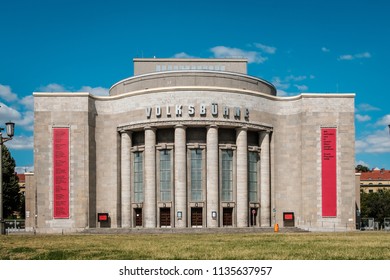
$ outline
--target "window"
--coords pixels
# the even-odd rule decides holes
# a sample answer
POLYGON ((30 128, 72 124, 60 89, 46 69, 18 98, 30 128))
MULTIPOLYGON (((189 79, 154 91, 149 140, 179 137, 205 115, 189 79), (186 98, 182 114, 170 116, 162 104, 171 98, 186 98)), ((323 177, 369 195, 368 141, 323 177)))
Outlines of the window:
POLYGON ((249 198, 249 202, 257 202, 258 200, 258 161, 259 157, 257 152, 249 152, 248 155, 248 186, 249 198))
POLYGON ((232 201, 233 199, 233 151, 231 150, 222 150, 222 198, 221 196, 222 201, 232 201))
POLYGON ((202 193, 202 150, 200 149, 192 149, 191 152, 191 183, 190 181, 191 187, 191 200, 194 201, 202 201, 203 198, 202 193))
POLYGON ((171 201, 172 182, 171 157, 172 151, 167 149, 163 149, 165 150, 160 150, 160 200, 163 201, 171 201))
POLYGON ((143 152, 135 152, 134 155, 133 168, 134 188, 134 202, 138 203, 143 202, 143 156, 143 152))

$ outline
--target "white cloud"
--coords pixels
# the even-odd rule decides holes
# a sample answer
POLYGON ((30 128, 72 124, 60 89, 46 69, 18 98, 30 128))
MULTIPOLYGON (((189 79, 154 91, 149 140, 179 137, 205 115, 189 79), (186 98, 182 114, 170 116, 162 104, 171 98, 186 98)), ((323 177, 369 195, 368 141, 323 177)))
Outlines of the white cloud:
POLYGON ((357 115, 355 116, 356 118, 359 122, 363 122, 371 120, 371 117, 368 115, 355 114, 357 115))
POLYGON ((298 90, 304 92, 302 91, 307 91, 308 90, 308 86, 304 85, 298 85, 296 84, 294 85, 298 90))
POLYGON ((339 56, 338 60, 353 60, 358 59, 371 58, 371 54, 368 52, 363 52, 365 53, 360 53, 352 55, 353 54, 348 54, 339 56))
POLYGON ((330 52, 330 50, 328 48, 324 47, 322 47, 321 50, 323 52, 330 52))
POLYGON ((28 109, 33 110, 34 106, 34 100, 32 95, 28 95, 30 96, 25 96, 21 101, 20 99, 20 103, 26 107, 28 109))
POLYGON ((361 160, 356 160, 355 162, 355 166, 360 165, 365 166, 369 168, 371 166, 369 164, 361 160))
POLYGON ((15 172, 19 174, 23 174, 27 172, 34 172, 34 166, 19 166, 15 167, 15 172))
POLYGON ((13 93, 10 87, 10 86, 0 84, 0 98, 4 100, 5 101, 9 102, 17 100, 17 94, 13 93))
POLYGON ((284 96, 288 96, 289 95, 286 91, 279 89, 277 89, 277 96, 284 97, 284 96))
POLYGON ((52 83, 45 86, 40 87, 38 90, 42 92, 65 92, 67 91, 64 86, 54 83, 52 83))
POLYGON ((269 46, 259 43, 254 43, 255 47, 261 50, 266 53, 271 54, 275 54, 276 50, 276 48, 271 46, 269 46))
POLYGON ((357 106, 357 110, 366 112, 371 111, 380 111, 380 109, 371 105, 366 103, 362 103, 357 106))
POLYGON ((13 108, 10 107, 3 103, 0 103, 0 123, 3 123, 8 121, 11 120, 13 121, 17 119, 21 119, 21 115, 18 111, 13 108))
POLYGON ((387 115, 386 115, 380 119, 376 122, 376 125, 380 126, 384 126, 388 127, 389 124, 390 126, 390 114, 389 114, 387 115))
POLYGON ((184 52, 181 52, 176 54, 175 53, 174 58, 194 58, 194 56, 192 56, 184 52))
POLYGON ((214 55, 217 58, 247 58, 249 63, 254 63, 261 64, 265 62, 268 58, 267 57, 263 57, 260 52, 252 51, 248 51, 236 48, 232 48, 223 46, 217 46, 210 49, 210 50, 214 55))
POLYGON ((109 94, 109 89, 101 87, 93 87, 95 88, 88 86, 84 86, 78 91, 81 92, 88 92, 94 95, 99 96, 108 96, 109 94))
POLYGON ((388 128, 387 126, 385 129, 374 131, 371 134, 367 135, 361 137, 356 140, 355 145, 356 153, 389 153, 390 151, 390 138, 388 128))
POLYGON ((15 135, 12 140, 13 141, 9 141, 6 143, 7 147, 17 150, 32 150, 34 141, 33 136, 21 136, 15 135))

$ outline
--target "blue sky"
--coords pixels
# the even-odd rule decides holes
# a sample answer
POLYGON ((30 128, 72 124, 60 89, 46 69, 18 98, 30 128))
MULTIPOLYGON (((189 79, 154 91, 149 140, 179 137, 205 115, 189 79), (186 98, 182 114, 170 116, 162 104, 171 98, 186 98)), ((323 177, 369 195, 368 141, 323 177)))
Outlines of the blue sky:
POLYGON ((282 1, 278 0, 207 1, 203 0, 191 1, 134 1, 114 0, 106 1, 58 0, 12 1, 0 0, 0 125, 11 119, 16 123, 16 137, 5 144, 10 148, 18 167, 29 170, 33 167, 33 106, 32 91, 88 91, 101 95, 107 94, 109 87, 118 81, 133 74, 132 59, 136 57, 196 57, 205 58, 239 56, 249 58, 248 73, 272 82, 277 88, 279 95, 288 96, 304 93, 356 93, 355 105, 356 145, 356 163, 390 169, 390 138, 387 126, 390 122, 390 114, 387 85, 389 81, 390 49, 390 2, 373 0, 282 1))

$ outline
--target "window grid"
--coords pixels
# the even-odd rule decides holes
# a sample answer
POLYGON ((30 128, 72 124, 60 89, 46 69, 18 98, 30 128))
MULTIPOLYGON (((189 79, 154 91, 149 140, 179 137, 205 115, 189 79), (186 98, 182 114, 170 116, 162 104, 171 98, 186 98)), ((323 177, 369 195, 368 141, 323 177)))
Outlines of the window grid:
POLYGON ((191 151, 191 200, 194 201, 202 201, 203 197, 202 190, 202 150, 200 149, 194 149, 192 150, 191 151))
POLYGON ((232 201, 233 199, 233 151, 231 150, 222 150, 222 200, 225 201, 232 201))
POLYGON ((160 200, 163 201, 171 201, 171 192, 172 188, 171 173, 171 150, 161 150, 160 153, 160 200))
POLYGON ((134 202, 138 203, 143 202, 143 156, 143 152, 135 152, 134 155, 133 168, 134 188, 134 202))
POLYGON ((249 201, 252 202, 257 202, 258 200, 258 193, 257 189, 258 183, 258 153, 256 152, 249 152, 248 159, 248 181, 249 197, 249 201))

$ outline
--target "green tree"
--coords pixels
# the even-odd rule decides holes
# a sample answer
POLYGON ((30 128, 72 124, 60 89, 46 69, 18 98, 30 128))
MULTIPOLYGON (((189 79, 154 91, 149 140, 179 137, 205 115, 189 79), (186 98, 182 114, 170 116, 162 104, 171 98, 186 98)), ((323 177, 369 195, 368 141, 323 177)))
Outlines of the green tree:
POLYGON ((1 145, 2 149, 2 179, 3 201, 3 217, 6 218, 12 217, 13 211, 20 211, 21 202, 20 195, 19 191, 18 178, 15 172, 15 161, 12 157, 8 149, 5 145, 1 145))
POLYGON ((360 165, 360 164, 356 166, 355 169, 357 172, 367 172, 371 170, 366 166, 360 165))
POLYGON ((361 192, 361 218, 373 218, 382 225, 385 217, 386 218, 390 217, 390 190, 385 190, 381 189, 376 192, 370 193, 361 192))

